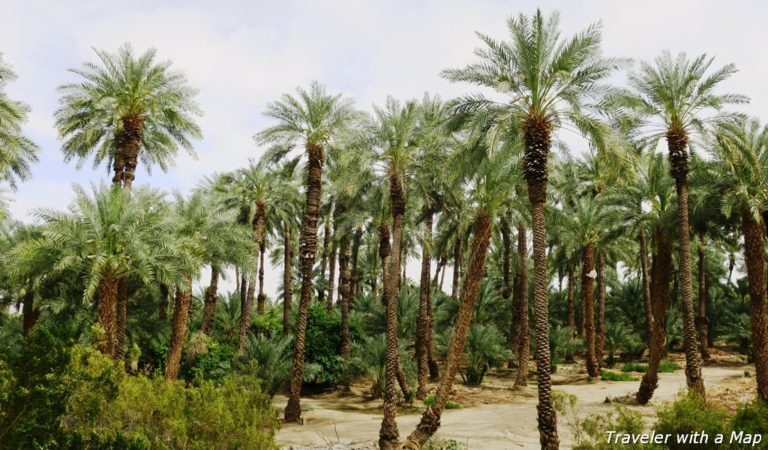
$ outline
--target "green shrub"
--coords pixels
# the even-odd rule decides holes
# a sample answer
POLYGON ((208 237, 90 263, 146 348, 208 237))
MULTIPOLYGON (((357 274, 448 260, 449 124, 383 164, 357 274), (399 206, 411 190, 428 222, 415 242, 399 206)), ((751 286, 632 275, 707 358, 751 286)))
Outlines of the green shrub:
POLYGON ((638 379, 632 376, 627 373, 614 372, 609 370, 601 369, 600 374, 601 379, 605 381, 635 381, 638 379))
POLYGON ((512 352, 506 348, 506 342, 504 337, 494 325, 487 325, 473 324, 470 329, 467 339, 465 350, 468 354, 468 362, 461 372, 461 375, 466 385, 473 386, 479 386, 488 370, 492 367, 498 365, 502 362, 511 358, 512 352))
POLYGON ((578 424, 580 428, 579 438, 572 449, 577 450, 659 450, 664 447, 652 444, 631 443, 627 444, 607 441, 608 432, 614 431, 618 434, 631 434, 636 435, 644 432, 645 424, 641 413, 620 405, 616 405, 615 410, 604 415, 596 414, 591 414, 578 424))
MULTIPOLYGON (((648 369, 648 364, 632 363, 626 363, 621 368, 622 372, 633 372, 646 373, 648 369)), ((659 366, 658 371, 660 373, 672 373, 676 371, 681 369, 680 365, 674 362, 668 361, 662 361, 659 366)))
POLYGON ((255 335, 259 336, 274 337, 281 335, 282 331, 282 312, 277 310, 279 308, 270 307, 261 315, 254 315, 251 325, 251 332, 255 335))
POLYGON ((768 449, 768 404, 758 398, 751 402, 741 405, 738 409, 732 421, 731 429, 738 432, 742 431, 746 434, 763 434, 763 441, 759 444, 750 448, 763 450, 768 449))
MULTIPOLYGON (((434 405, 436 399, 434 395, 428 395, 423 401, 424 405, 426 406, 430 406, 434 405)), ((460 409, 461 405, 457 402, 452 401, 448 400, 445 407, 447 409, 460 409)))
MULTIPOLYGON (((329 386, 335 386, 341 383, 347 370, 344 362, 340 355, 341 345, 341 319, 339 314, 335 312, 328 313, 325 305, 315 304, 309 307, 307 323, 305 354, 305 364, 309 365, 310 369, 319 367, 319 370, 305 370, 304 382, 329 386)), ((359 339, 361 333, 355 323, 350 322, 350 333, 353 340, 359 339)))
MULTIPOLYGON (((725 410, 709 405, 695 392, 690 391, 679 394, 675 401, 662 406, 658 411, 658 420, 655 426, 656 432, 674 435, 705 431, 711 437, 719 433, 726 434, 729 430, 729 418, 725 410)), ((674 449, 700 449, 701 445, 687 444, 679 444, 670 439, 669 448, 674 449)))
POLYGON ((274 439, 277 421, 268 396, 261 393, 258 381, 251 377, 229 376, 222 378, 219 385, 207 380, 201 381, 198 386, 185 387, 184 381, 170 381, 160 377, 131 376, 115 366, 111 359, 90 348, 74 347, 71 367, 63 380, 65 385, 72 386, 72 392, 60 423, 64 430, 75 435, 95 437, 100 443, 121 438, 134 445, 144 441, 152 449, 184 449, 275 448, 274 439))
POLYGON ((286 383, 290 378, 292 355, 291 339, 286 337, 278 338, 269 338, 265 336, 248 336, 244 352, 238 359, 238 368, 243 373, 256 374, 261 383, 262 390, 270 396, 274 396, 286 383))
POLYGON ((212 339, 203 333, 193 333, 190 338, 187 348, 187 353, 180 370, 180 377, 188 381, 198 381, 209 380, 218 382, 227 375, 233 372, 235 357, 237 349, 234 345, 220 342, 212 339))

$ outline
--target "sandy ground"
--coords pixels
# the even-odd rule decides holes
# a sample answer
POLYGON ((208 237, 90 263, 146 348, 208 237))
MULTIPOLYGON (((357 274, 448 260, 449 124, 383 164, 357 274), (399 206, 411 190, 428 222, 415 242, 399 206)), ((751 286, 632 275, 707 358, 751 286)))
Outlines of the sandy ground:
MULTIPOLYGON (((448 410, 444 413, 441 427, 436 437, 440 439, 454 439, 465 444, 470 449, 535 449, 539 446, 536 419, 536 393, 535 380, 529 381, 529 387, 521 391, 510 391, 514 379, 510 373, 501 373, 487 378, 482 389, 468 389, 458 384, 454 397, 463 405, 462 409, 448 410)), ((309 408, 303 415, 306 425, 283 425, 277 436, 278 443, 289 449, 293 446, 324 446, 328 448, 337 443, 377 441, 381 419, 379 401, 367 401, 358 393, 343 395, 335 393, 301 399, 309 408)), ((634 394, 640 381, 614 382, 601 381, 588 384, 582 368, 575 366, 561 366, 553 378, 554 389, 577 395, 577 415, 584 417, 591 413, 603 413, 613 410, 613 405, 604 403, 607 397, 612 398, 634 394)), ((704 367, 705 382, 710 393, 727 398, 726 403, 749 399, 754 381, 744 377, 744 370, 755 371, 749 366, 733 365, 704 367)), ((650 420, 655 416, 655 407, 673 398, 685 385, 684 371, 679 370, 674 373, 660 374, 659 388, 649 406, 629 406, 640 410, 650 420)), ((398 426, 403 438, 414 429, 420 417, 418 411, 398 417, 398 426)), ((571 448, 572 436, 567 423, 561 417, 558 424, 562 448, 571 448)), ((285 406, 286 398, 278 395, 273 403, 280 411, 285 406)))

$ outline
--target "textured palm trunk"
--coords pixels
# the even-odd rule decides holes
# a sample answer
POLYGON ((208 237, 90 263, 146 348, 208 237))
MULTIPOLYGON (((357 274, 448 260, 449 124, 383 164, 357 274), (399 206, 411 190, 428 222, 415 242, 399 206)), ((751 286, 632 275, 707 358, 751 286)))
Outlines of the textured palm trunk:
POLYGON ((449 345, 448 354, 445 365, 435 396, 435 401, 423 414, 419 423, 414 431, 410 434, 405 443, 404 447, 408 449, 421 449, 427 441, 439 429, 441 417, 451 392, 454 379, 460 364, 467 336, 471 323, 473 310, 479 294, 480 285, 484 275, 492 228, 491 216, 481 210, 476 216, 468 271, 464 279, 459 307, 449 345))
POLYGON ((459 289, 461 274, 461 267, 462 253, 461 238, 457 236, 454 246, 454 253, 453 257, 454 261, 453 269, 452 290, 451 296, 453 299, 457 299, 459 294, 459 289))
POLYGON ((605 257, 603 253, 598 250, 597 267, 597 315, 596 328, 595 351, 595 357, 598 367, 598 371, 603 365, 603 360, 605 341, 605 322, 606 300, 606 285, 605 262, 605 257))
POLYGON ((567 325, 571 332, 571 337, 576 337, 578 333, 576 322, 575 305, 575 279, 574 281, 575 273, 573 265, 574 264, 568 263, 567 270, 567 275, 568 279, 567 286, 567 325))
POLYGON ((34 291, 30 285, 27 289, 23 299, 22 322, 23 326, 22 331, 22 335, 27 335, 34 326, 39 318, 40 312, 34 304, 34 291))
POLYGON ((160 286, 160 290, 159 315, 159 320, 162 322, 166 322, 168 318, 169 296, 170 294, 168 285, 161 283, 160 286))
POLYGON ((379 446, 381 450, 387 450, 397 448, 399 444, 399 433, 396 421, 397 400, 396 395, 396 384, 400 372, 398 346, 398 299, 401 248, 402 244, 401 236, 405 211, 405 195, 399 180, 396 175, 390 174, 390 197, 393 221, 392 234, 392 244, 387 277, 384 279, 386 322, 386 362, 383 418, 379 435, 379 446))
POLYGON ((648 275, 648 254, 647 243, 644 231, 641 229, 639 232, 640 256, 641 270, 641 279, 642 285, 644 306, 646 314, 647 331, 650 349, 650 340, 653 333, 654 333, 655 321, 651 299, 649 276, 648 275))
POLYGON ((351 266, 351 272, 350 303, 360 294, 360 286, 358 274, 359 252, 361 246, 362 236, 362 229, 358 227, 355 231, 352 243, 351 266))
POLYGON ((517 334, 516 340, 517 344, 516 350, 518 357, 519 366, 514 386, 518 388, 527 386, 528 371, 530 355, 530 340, 528 294, 529 287, 528 276, 528 263, 527 230, 525 225, 521 224, 518 227, 518 273, 516 276, 517 283, 514 294, 516 298, 517 334))
POLYGON ((172 321, 173 321, 170 346, 165 371, 165 378, 172 380, 177 378, 180 366, 182 348, 188 332, 188 324, 192 292, 192 277, 187 275, 186 284, 183 288, 177 286, 175 297, 174 309, 172 321))
POLYGON ((115 332, 117 289, 118 281, 113 279, 103 279, 99 285, 98 316, 98 322, 101 327, 104 334, 99 340, 97 347, 102 354, 113 356, 115 345, 115 332))
POLYGON ((596 378, 600 375, 595 353, 595 324, 594 320, 595 316, 594 305, 594 279, 591 275, 595 269, 594 252, 594 244, 590 243, 582 248, 582 272, 581 279, 582 305, 586 352, 585 359, 586 368, 590 377, 596 378))
MULTIPOLYGON (((384 285, 384 290, 386 290, 386 281, 389 276, 389 258, 391 254, 390 229, 388 222, 383 219, 379 225, 378 233, 379 231, 379 253, 382 275, 382 282, 384 285)), ((388 296, 387 292, 383 292, 381 301, 383 305, 386 305, 388 296)), ((376 275, 372 279, 377 280, 376 275)))
POLYGON ((235 293, 239 293, 240 291, 240 271, 238 266, 235 266, 234 270, 235 272, 235 293))
MULTIPOLYGON (((329 257, 329 271, 327 299, 326 306, 329 313, 333 311, 334 297, 334 292, 336 288, 336 269, 337 255, 338 249, 336 241, 334 240, 331 246, 331 251, 329 257)), ((334 229, 334 236, 336 235, 336 231, 334 229)))
POLYGON ((341 355, 345 362, 349 361, 351 345, 351 339, 349 325, 349 321, 351 294, 351 281, 352 275, 350 267, 350 260, 352 256, 352 251, 349 241, 349 237, 346 235, 341 238, 339 249, 339 273, 340 277, 339 286, 339 298, 341 314, 341 355))
POLYGON ((525 144, 523 172, 527 183, 533 226, 534 281, 536 349, 535 358, 537 362, 538 388, 539 403, 537 407, 541 449, 547 450, 559 448, 556 414, 552 400, 551 375, 551 357, 549 343, 548 300, 548 277, 546 255, 546 233, 544 213, 548 178, 547 158, 551 145, 551 124, 541 117, 531 116, 522 126, 525 144))
POLYGON ((290 332, 291 326, 292 300, 293 295, 292 282, 292 268, 293 250, 290 226, 286 225, 284 229, 284 259, 283 282, 283 333, 286 337, 290 332))
POLYGON ((752 348, 756 369, 757 393, 764 402, 768 402, 768 306, 766 302, 766 278, 764 254, 765 250, 765 230, 764 225, 753 218, 749 212, 743 212, 742 217, 742 227, 744 239, 744 250, 747 269, 747 276, 749 287, 752 348))
POLYGON ((259 259, 258 282, 259 287, 257 297, 257 315, 263 315, 265 312, 266 296, 264 290, 264 275, 266 246, 264 242, 262 241, 259 252, 259 259))
POLYGON ((121 361, 125 358, 126 338, 127 314, 128 292, 128 279, 123 276, 118 282, 116 305, 115 338, 115 343, 113 356, 117 361, 121 361))
POLYGON ((658 385, 658 369, 664 353, 664 346, 666 338, 665 328, 666 316, 669 303, 669 290, 672 273, 672 264, 671 245, 666 235, 660 230, 656 230, 654 238, 655 242, 655 248, 651 270, 650 297, 652 311, 651 311, 653 327, 650 334, 649 343, 648 369, 642 379, 636 398, 639 404, 647 404, 652 397, 658 385))
POLYGON ((422 245, 419 302, 419 309, 417 319, 416 342, 417 382, 416 399, 424 399, 426 396, 429 367, 429 353, 428 346, 429 340, 428 335, 431 329, 430 318, 431 298, 430 300, 431 289, 430 285, 431 265, 431 257, 430 250, 432 234, 433 220, 433 216, 431 212, 425 211, 426 215, 425 226, 424 245, 422 245))
POLYGON ((698 235, 698 244, 697 248, 698 252, 698 314, 696 318, 696 323, 700 346, 701 355, 704 360, 710 359, 708 336, 707 301, 708 293, 708 281, 706 276, 704 251, 705 241, 705 235, 703 232, 698 235))
POLYGON ((511 267, 511 252, 512 254, 511 232, 509 222, 505 220, 500 220, 500 228, 502 239, 502 297, 506 303, 511 300, 512 294, 511 267))
POLYGON ((304 361, 308 310, 313 294, 313 272, 317 249, 317 226, 320 210, 322 170, 323 166, 323 151, 321 147, 307 143, 308 167, 306 201, 302 224, 299 255, 301 264, 302 280, 301 294, 295 334, 295 344, 293 356, 290 386, 289 398, 285 411, 285 422, 298 422, 301 416, 300 399, 304 361))
POLYGON ((201 331, 206 334, 210 334, 212 327, 214 314, 216 306, 216 302, 218 291, 218 284, 220 276, 218 268, 212 265, 211 270, 211 277, 209 286, 206 290, 201 325, 201 331))
POLYGON ((705 397, 705 388, 701 370, 701 360, 694 317, 690 236, 688 201, 688 184, 687 180, 688 168, 688 137, 683 129, 670 129, 666 135, 668 144, 671 173, 676 185, 678 209, 679 241, 679 261, 680 267, 679 278, 681 302, 683 307, 683 328, 684 346, 686 358, 686 367, 685 371, 687 384, 690 389, 705 397))
POLYGON ((247 297, 248 283, 247 272, 243 269, 240 276, 240 288, 239 292, 240 298, 240 306, 241 316, 246 307, 247 297))
MULTIPOLYGON (((321 255, 320 269, 319 280, 324 280, 328 264, 328 260, 330 252, 331 240, 332 237, 331 214, 329 213, 324 220, 324 230, 323 245, 321 255)), ((320 286, 318 289, 318 302, 323 303, 325 302, 326 292, 324 287, 320 286)))
MULTIPOLYGON (((260 256, 263 250, 265 231, 266 204, 262 202, 257 202, 254 217, 252 220, 252 239, 259 254, 254 255, 248 279, 248 287, 246 292, 245 301, 242 305, 239 328, 239 339, 238 352, 242 353, 245 349, 248 333, 250 328, 256 291, 256 279, 260 264, 260 256)), ((261 285, 258 291, 263 294, 261 285)), ((263 276, 261 279, 263 285, 263 276)))

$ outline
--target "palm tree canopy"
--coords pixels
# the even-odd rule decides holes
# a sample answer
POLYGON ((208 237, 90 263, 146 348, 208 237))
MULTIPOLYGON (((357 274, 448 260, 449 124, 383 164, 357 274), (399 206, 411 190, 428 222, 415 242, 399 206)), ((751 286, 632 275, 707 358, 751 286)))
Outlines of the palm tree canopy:
POLYGON ((170 61, 156 62, 156 50, 152 48, 137 56, 129 44, 123 44, 115 54, 95 49, 100 65, 86 61, 81 69, 70 69, 84 80, 79 82, 66 84, 59 87, 61 94, 60 107, 55 114, 60 135, 64 139, 63 150, 66 162, 77 158, 79 167, 88 157, 93 157, 95 167, 107 160, 107 170, 111 168, 117 148, 117 139, 124 127, 124 120, 129 117, 138 120, 143 126, 139 158, 149 172, 154 164, 166 172, 180 146, 194 156, 191 140, 202 138, 201 130, 193 118, 202 114, 194 98, 198 91, 189 86, 185 76, 181 72, 172 71, 170 61))
POLYGON ((639 69, 629 74, 628 80, 629 88, 618 90, 606 98, 605 104, 611 106, 611 110, 618 113, 623 125, 633 130, 632 134, 643 137, 643 142, 654 148, 659 139, 663 137, 668 130, 676 130, 705 135, 707 126, 733 116, 719 113, 725 105, 745 103, 749 101, 747 96, 732 94, 719 94, 715 92, 719 84, 738 71, 734 64, 728 64, 720 68, 711 70, 714 59, 703 54, 691 60, 683 52, 674 57, 666 50, 653 63, 641 62, 639 69))
POLYGON ((12 187, 16 188, 16 179, 25 180, 31 176, 29 164, 37 160, 38 147, 21 133, 21 125, 26 121, 29 107, 23 103, 9 99, 5 92, 5 84, 16 79, 16 75, 4 61, 0 52, 0 179, 8 181, 12 187))
POLYGON ((547 18, 538 9, 531 19, 522 14, 507 21, 510 41, 499 41, 481 33, 476 33, 485 46, 475 49, 475 55, 481 60, 462 68, 443 71, 443 76, 453 82, 466 82, 490 89, 506 97, 498 102, 481 94, 474 94, 457 99, 456 106, 458 113, 468 113, 480 110, 485 114, 495 117, 495 121, 503 130, 510 123, 522 125, 532 119, 543 120, 555 128, 570 125, 582 134, 591 137, 600 148, 603 144, 604 123, 588 113, 588 104, 599 100, 612 89, 606 81, 613 70, 623 64, 625 60, 603 57, 600 48, 602 39, 600 23, 594 24, 568 39, 561 39, 559 28, 559 13, 554 13, 547 18))

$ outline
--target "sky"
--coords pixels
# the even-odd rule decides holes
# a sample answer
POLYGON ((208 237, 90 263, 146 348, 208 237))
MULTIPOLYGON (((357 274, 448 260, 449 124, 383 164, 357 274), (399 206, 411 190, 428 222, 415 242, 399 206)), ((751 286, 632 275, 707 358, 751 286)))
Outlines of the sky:
MULTIPOLYGON (((112 51, 129 41, 138 52, 154 46, 160 60, 170 60, 200 92, 197 100, 205 114, 198 120, 205 137, 195 144, 197 159, 181 151, 169 173, 140 167, 135 183, 187 192, 209 174, 240 168, 263 151, 254 143, 253 134, 271 124, 262 114, 268 103, 316 80, 354 99, 357 107, 369 111, 372 104, 382 104, 389 94, 400 99, 421 98, 426 91, 446 99, 472 91, 470 86, 451 84, 439 76, 440 71, 474 62, 472 51, 479 43, 475 30, 499 39, 506 38, 506 18, 521 13, 532 14, 538 6, 545 12, 560 11, 562 36, 568 36, 599 20, 603 25, 604 55, 651 61, 664 50, 716 56, 715 65, 735 63, 740 71, 723 85, 723 91, 750 95, 752 102, 736 110, 759 116, 768 106, 768 59, 763 56, 762 45, 768 41, 768 3, 759 1, 647 1, 641 2, 593 1, 481 1, 437 0, 412 1, 332 0, 314 1, 156 0, 152 1, 0 0, 0 50, 19 78, 7 86, 7 95, 32 107, 24 133, 41 147, 38 161, 32 168, 32 178, 7 195, 13 217, 32 222, 35 208, 65 208, 72 196, 73 183, 87 186, 111 179, 105 166, 93 169, 88 161, 78 170, 73 162, 65 163, 53 117, 59 97, 56 87, 78 79, 68 70, 96 60, 93 48, 112 51)), ((275 268, 267 268, 267 292, 274 295, 281 280, 275 268)), ((417 262, 409 263, 408 274, 418 280, 417 262)))

